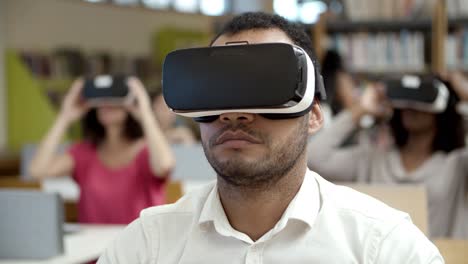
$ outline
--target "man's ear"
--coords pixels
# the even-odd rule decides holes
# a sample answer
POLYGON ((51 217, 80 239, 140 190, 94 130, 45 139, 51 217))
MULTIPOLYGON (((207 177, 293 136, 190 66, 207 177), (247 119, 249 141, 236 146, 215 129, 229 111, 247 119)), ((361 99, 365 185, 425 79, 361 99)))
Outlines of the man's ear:
POLYGON ((321 107, 319 102, 315 101, 309 114, 309 119, 308 132, 309 134, 313 134, 317 132, 321 127, 322 129, 324 119, 321 107))

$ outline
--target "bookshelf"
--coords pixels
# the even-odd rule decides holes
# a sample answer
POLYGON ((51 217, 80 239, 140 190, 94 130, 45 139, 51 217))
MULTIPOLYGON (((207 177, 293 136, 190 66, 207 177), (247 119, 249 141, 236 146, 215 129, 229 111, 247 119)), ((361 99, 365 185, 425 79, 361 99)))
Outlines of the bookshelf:
MULTIPOLYGON (((374 17, 357 21, 343 20, 333 20, 330 14, 323 14, 320 20, 312 28, 314 38, 313 40, 317 55, 321 60, 326 52, 324 42, 333 48, 337 48, 342 55, 350 72, 360 76, 367 75, 371 77, 389 75, 397 75, 405 73, 423 74, 445 70, 445 42, 448 27, 446 5, 444 0, 433 0, 433 10, 429 17, 414 19, 410 17, 399 17, 378 19, 374 17)), ((453 22, 462 23, 466 20, 458 20, 453 22)))
POLYGON ((448 27, 447 36, 445 44, 445 49, 446 67, 449 69, 460 69, 467 74, 468 70, 468 17, 461 17, 459 18, 454 18, 448 19, 448 27))
POLYGON ((468 15, 467 17, 463 17, 455 18, 448 19, 448 23, 449 29, 453 29, 454 27, 467 26, 468 26, 468 15))
POLYGON ((431 20, 425 19, 426 20, 412 21, 407 21, 403 20, 397 21, 360 21, 356 22, 340 21, 332 21, 327 23, 327 30, 329 33, 342 32, 358 32, 362 31, 377 32, 385 31, 386 32, 396 32, 405 29, 411 31, 430 31, 431 27, 431 20))

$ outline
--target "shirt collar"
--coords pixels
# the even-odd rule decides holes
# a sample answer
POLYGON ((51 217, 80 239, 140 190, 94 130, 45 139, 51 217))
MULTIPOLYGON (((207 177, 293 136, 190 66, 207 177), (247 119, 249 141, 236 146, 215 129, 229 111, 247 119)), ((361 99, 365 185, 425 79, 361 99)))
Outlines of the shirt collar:
POLYGON ((312 227, 316 219, 319 212, 321 202, 320 201, 320 195, 317 181, 315 177, 315 173, 307 169, 307 171, 300 189, 296 196, 290 204, 287 210, 291 207, 290 211, 285 213, 288 218, 300 220, 306 224, 310 227, 312 227))
POLYGON ((244 241, 250 244, 254 243, 253 242, 250 237, 236 230, 231 226, 222 206, 218 192, 217 183, 208 196, 203 208, 198 222, 200 226, 202 226, 208 223, 213 223, 215 230, 220 234, 227 237, 231 236, 244 241))
MULTIPOLYGON (((312 227, 318 214, 320 206, 320 197, 318 185, 315 177, 315 173, 307 169, 303 182, 298 192, 289 205, 275 228, 278 232, 285 227, 289 219, 295 219, 303 222, 310 227, 312 227)), ((217 232, 225 236, 235 236, 240 238, 244 236, 248 238, 247 236, 233 229, 228 220, 221 203, 216 184, 208 196, 201 212, 198 223, 201 225, 208 222, 212 222, 217 232)))

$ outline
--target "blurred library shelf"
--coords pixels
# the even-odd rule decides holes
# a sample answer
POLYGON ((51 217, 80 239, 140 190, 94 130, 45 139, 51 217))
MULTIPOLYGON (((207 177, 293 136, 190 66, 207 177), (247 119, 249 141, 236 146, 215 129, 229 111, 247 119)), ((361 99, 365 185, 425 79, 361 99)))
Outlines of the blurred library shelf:
POLYGON ((466 73, 468 72, 468 14, 465 13, 463 17, 448 18, 448 32, 445 41, 445 52, 446 66, 449 70, 453 69, 457 69, 462 71, 466 73))
POLYGON ((328 37, 332 47, 342 55, 345 63, 351 71, 355 71, 362 72, 366 71, 377 72, 422 72, 426 69, 430 59, 429 48, 430 44, 428 40, 429 35, 422 32, 411 32, 401 28, 399 32, 386 32, 382 31, 378 32, 337 33, 329 34, 328 37))
POLYGON ((468 16, 466 17, 450 18, 448 21, 450 29, 451 28, 459 26, 468 26, 468 16))
POLYGON ((343 0, 342 2, 344 6, 345 17, 352 21, 389 21, 412 20, 417 20, 430 18, 432 9, 436 0, 415 1, 411 0, 401 0, 397 1, 393 0, 343 0))
POLYGON ((468 6, 464 0, 446 0, 447 10, 447 20, 448 30, 444 45, 445 45, 445 55, 447 69, 458 69, 466 73, 468 72, 468 6))
POLYGON ((445 5, 446 3, 446 12, 447 16, 451 21, 464 23, 464 21, 467 21, 468 15, 468 5, 466 4, 466 0, 446 0, 445 5))
POLYGON ((461 27, 456 30, 450 31, 447 36, 445 42, 445 53, 446 65, 448 69, 461 69, 465 72, 468 68, 468 24, 465 26, 461 27))
POLYGON ((322 59, 327 49, 335 49, 342 55, 346 65, 351 73, 361 76, 369 75, 369 77, 404 74, 408 73, 421 75, 430 73, 443 71, 446 67, 445 40, 448 33, 446 5, 445 0, 417 1, 396 1, 386 0, 374 1, 366 0, 348 1, 344 0, 344 13, 340 16, 328 13, 324 13, 316 24, 312 28, 315 48, 318 57, 322 59))
POLYGON ((431 31, 431 20, 427 19, 417 21, 411 20, 387 21, 376 20, 374 21, 356 21, 358 22, 350 21, 329 21, 326 25, 328 33, 360 32, 362 31, 371 32, 398 32, 402 30, 413 31, 431 31))

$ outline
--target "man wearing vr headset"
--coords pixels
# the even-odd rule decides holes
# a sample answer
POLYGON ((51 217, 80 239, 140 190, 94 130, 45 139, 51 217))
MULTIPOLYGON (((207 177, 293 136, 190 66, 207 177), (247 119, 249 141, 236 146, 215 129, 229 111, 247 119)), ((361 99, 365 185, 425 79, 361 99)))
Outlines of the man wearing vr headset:
POLYGON ((311 43, 303 29, 278 16, 261 13, 246 13, 234 18, 214 40, 210 48, 177 51, 166 58, 163 73, 163 88, 166 101, 173 111, 183 115, 195 117, 200 123, 201 134, 206 157, 218 175, 217 181, 180 199, 176 204, 145 209, 138 220, 128 227, 100 259, 99 263, 407 263, 444 263, 436 247, 410 222, 409 216, 350 189, 333 185, 308 169, 306 150, 308 135, 317 132, 322 125, 323 119, 319 104, 314 99, 320 80, 316 66, 311 58, 311 43), (250 99, 243 96, 250 90, 250 99), (276 89, 278 83, 286 86, 276 89), (268 83, 271 87, 262 87, 268 83))

